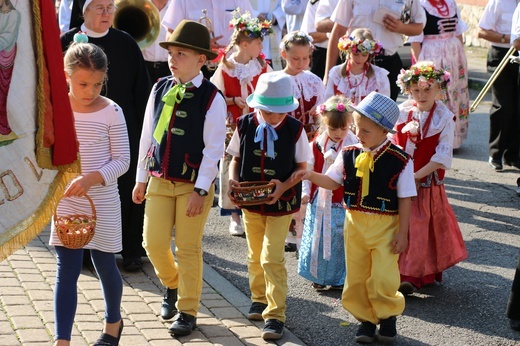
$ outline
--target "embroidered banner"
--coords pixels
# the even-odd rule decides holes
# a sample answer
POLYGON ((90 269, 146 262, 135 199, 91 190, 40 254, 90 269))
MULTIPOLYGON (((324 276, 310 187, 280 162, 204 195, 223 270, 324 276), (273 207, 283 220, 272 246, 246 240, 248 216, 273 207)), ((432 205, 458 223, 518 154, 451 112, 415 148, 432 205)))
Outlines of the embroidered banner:
POLYGON ((79 172, 78 147, 63 69, 63 60, 54 4, 53 0, 0 0, 0 260, 4 259, 12 253, 29 242, 47 225, 54 210, 55 203, 62 193, 67 182, 66 172, 79 172))

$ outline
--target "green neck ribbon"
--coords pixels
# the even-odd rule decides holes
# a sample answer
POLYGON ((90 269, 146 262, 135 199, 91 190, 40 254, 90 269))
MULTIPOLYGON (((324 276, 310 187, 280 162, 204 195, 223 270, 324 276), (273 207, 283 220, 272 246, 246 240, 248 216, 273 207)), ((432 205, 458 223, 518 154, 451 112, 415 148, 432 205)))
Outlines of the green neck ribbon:
POLYGON ((164 132, 168 131, 169 126, 175 105, 180 103, 184 97, 186 88, 194 85, 190 82, 185 84, 179 83, 174 85, 162 98, 164 105, 157 124, 153 133, 154 138, 160 145, 164 132))

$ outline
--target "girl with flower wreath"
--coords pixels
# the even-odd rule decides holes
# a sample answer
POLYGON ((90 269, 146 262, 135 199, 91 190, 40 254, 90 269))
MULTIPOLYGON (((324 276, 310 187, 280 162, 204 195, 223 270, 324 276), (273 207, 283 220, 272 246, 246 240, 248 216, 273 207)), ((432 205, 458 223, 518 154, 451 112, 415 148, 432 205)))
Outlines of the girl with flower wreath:
MULTIPOLYGON (((270 22, 260 20, 251 16, 248 11, 241 15, 238 9, 233 12, 233 17, 228 26, 234 30, 229 46, 220 54, 220 63, 211 79, 213 83, 224 95, 227 106, 228 139, 231 138, 238 117, 254 111, 246 105, 246 99, 254 90, 259 76, 264 73, 272 71, 271 67, 265 61, 262 53, 263 45, 263 39, 273 33, 270 22)), ((225 193, 219 193, 219 204, 222 216, 230 216, 230 222, 229 231, 231 235, 240 236, 244 234, 239 210, 229 199, 225 193)), ((232 156, 226 153, 220 163, 219 182, 220 191, 228 191, 228 169, 232 156)))
MULTIPOLYGON (((312 37, 302 31, 295 31, 285 35, 280 45, 281 56, 285 60, 286 64, 284 70, 280 72, 287 75, 291 78, 294 97, 299 100, 299 106, 293 111, 288 114, 303 123, 306 132, 310 141, 313 138, 319 126, 318 121, 317 106, 324 102, 324 92, 325 90, 322 79, 310 71, 309 68, 314 47, 312 37)), ((287 239, 286 251, 297 251, 301 239, 303 228, 303 220, 305 217, 305 208, 303 207, 294 216, 287 239)))
MULTIPOLYGON (((303 182, 302 197, 302 204, 311 204, 305 218, 302 240, 299 253, 298 274, 311 281, 314 289, 318 291, 323 290, 328 286, 332 289, 342 289, 346 277, 343 228, 345 213, 343 205, 343 186, 333 191, 319 187, 307 180, 303 182)), ((352 145, 358 142, 356 136, 348 129, 353 122, 351 113, 347 105, 347 99, 342 96, 333 96, 319 106, 317 111, 321 118, 320 134, 309 144, 314 155, 307 163, 308 169, 320 173, 325 173, 341 151, 342 146, 352 145)))
POLYGON ((454 142, 453 149, 459 148, 468 135, 469 96, 468 81, 468 68, 462 36, 463 32, 467 30, 466 24, 462 21, 459 9, 455 0, 419 0, 426 13, 426 24, 421 35, 409 37, 414 61, 433 61, 436 66, 451 73, 451 83, 442 95, 443 101, 456 117, 454 142))
POLYGON ((338 47, 341 53, 345 55, 346 61, 342 64, 335 66, 330 70, 325 93, 325 97, 329 97, 333 95, 344 95, 353 105, 357 105, 363 98, 373 91, 378 92, 386 96, 390 96, 390 83, 388 77, 388 71, 371 63, 375 56, 381 53, 383 47, 374 39, 371 31, 366 28, 359 28, 354 30, 351 34, 341 37, 338 43, 338 47))
POLYGON ((454 115, 439 98, 441 90, 445 91, 451 74, 429 61, 415 63, 409 70, 402 70, 397 81, 402 93, 410 95, 409 99, 400 105, 400 115, 395 126, 396 133, 391 140, 413 157, 414 167, 414 176, 417 188, 417 197, 412 202, 410 219, 408 248, 400 255, 399 266, 401 277, 400 291, 404 294, 410 294, 425 285, 442 282, 442 272, 463 260, 468 256, 456 217, 448 201, 443 183, 445 171, 451 167, 453 152, 453 141, 455 124, 454 115))

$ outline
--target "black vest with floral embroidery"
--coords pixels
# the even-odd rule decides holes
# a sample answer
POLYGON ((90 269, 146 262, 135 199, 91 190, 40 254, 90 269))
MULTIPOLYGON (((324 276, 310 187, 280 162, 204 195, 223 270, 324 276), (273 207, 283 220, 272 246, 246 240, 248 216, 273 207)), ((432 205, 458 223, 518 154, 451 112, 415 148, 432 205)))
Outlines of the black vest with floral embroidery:
POLYGON ((358 155, 362 153, 362 149, 354 146, 345 147, 342 152, 344 163, 344 199, 347 209, 373 213, 387 214, 394 215, 398 213, 397 183, 399 176, 406 166, 410 158, 408 154, 388 141, 374 156, 374 171, 370 172, 369 183, 369 190, 368 195, 363 198, 361 196, 362 187, 361 180, 356 174, 355 161, 358 155))
MULTIPOLYGON (((218 90, 211 82, 204 79, 199 87, 187 88, 183 99, 180 103, 175 105, 168 129, 164 134, 160 145, 153 138, 150 152, 152 156, 149 162, 149 170, 151 174, 171 181, 177 181, 195 183, 203 156, 202 152, 204 148, 203 133, 205 118, 208 110, 218 90)), ((158 81, 155 89, 154 102, 153 129, 155 129, 164 105, 162 98, 174 85, 174 77, 165 77, 158 81)))
MULTIPOLYGON (((282 122, 275 129, 279 138, 274 143, 275 159, 266 156, 266 148, 260 148, 260 142, 255 143, 254 139, 256 130, 259 124, 254 112, 239 118, 237 127, 240 137, 240 154, 241 162, 240 181, 269 181, 272 179, 277 179, 283 182, 288 179, 294 171, 296 166, 295 156, 296 148, 296 144, 303 130, 303 126, 301 122, 287 115, 282 122)), ((265 204, 242 207, 248 210, 265 215, 284 215, 297 212, 300 208, 302 184, 301 182, 286 191, 280 198, 277 203, 270 205, 265 204)))

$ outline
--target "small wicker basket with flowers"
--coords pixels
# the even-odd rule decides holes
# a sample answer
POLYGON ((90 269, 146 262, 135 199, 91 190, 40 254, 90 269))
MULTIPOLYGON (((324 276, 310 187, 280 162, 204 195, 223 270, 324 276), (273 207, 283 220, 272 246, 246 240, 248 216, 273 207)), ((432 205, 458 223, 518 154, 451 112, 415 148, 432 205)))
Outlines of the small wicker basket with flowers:
POLYGON ((93 202, 89 196, 84 196, 90 204, 92 212, 92 215, 78 214, 72 214, 61 216, 57 216, 57 210, 59 203, 58 201, 54 211, 54 223, 56 232, 63 246, 70 249, 78 249, 82 248, 90 242, 95 234, 96 218, 96 211, 93 202))

